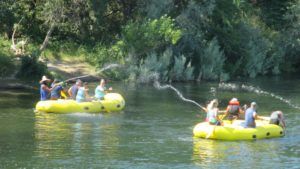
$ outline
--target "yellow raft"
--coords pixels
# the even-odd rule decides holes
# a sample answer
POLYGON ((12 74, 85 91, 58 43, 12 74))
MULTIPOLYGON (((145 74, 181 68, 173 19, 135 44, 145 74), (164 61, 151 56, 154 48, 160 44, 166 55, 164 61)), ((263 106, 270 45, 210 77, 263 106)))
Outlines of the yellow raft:
POLYGON ((50 113, 63 113, 82 112, 93 113, 106 112, 110 112, 121 111, 125 106, 125 102, 123 98, 120 94, 116 93, 109 93, 105 95, 104 100, 100 100, 88 102, 85 102, 79 103, 74 100, 55 100, 39 101, 36 105, 36 110, 38 111, 50 113))
MULTIPOLYGON (((225 140, 251 140, 268 138, 279 137, 284 136, 284 131, 282 127, 277 125, 271 124, 270 125, 268 120, 256 120, 256 128, 244 128, 243 126, 244 120, 235 120, 231 122, 231 121, 224 120, 224 126, 221 126, 211 125, 207 122, 198 123, 193 129, 193 133, 195 137, 214 139, 225 140)), ((269 118, 265 117, 263 118, 267 119, 269 118)))

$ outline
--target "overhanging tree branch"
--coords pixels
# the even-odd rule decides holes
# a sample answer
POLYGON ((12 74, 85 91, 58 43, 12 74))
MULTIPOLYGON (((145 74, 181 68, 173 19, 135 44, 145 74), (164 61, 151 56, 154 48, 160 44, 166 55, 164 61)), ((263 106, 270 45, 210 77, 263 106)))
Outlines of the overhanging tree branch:
POLYGON ((49 40, 53 31, 55 27, 55 25, 56 24, 52 23, 48 31, 47 32, 46 36, 42 44, 39 49, 41 53, 45 48, 46 48, 49 42, 49 40))

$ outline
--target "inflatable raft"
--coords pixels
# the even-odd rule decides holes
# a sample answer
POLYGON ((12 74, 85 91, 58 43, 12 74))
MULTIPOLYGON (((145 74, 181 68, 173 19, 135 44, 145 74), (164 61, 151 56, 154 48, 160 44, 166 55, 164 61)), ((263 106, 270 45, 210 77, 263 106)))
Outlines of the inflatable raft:
POLYGON ((123 98, 120 94, 116 93, 109 93, 105 95, 104 100, 100 100, 88 102, 85 102, 79 103, 74 100, 55 100, 39 101, 36 105, 36 110, 38 111, 50 113, 65 113, 80 112, 95 113, 104 112, 108 112, 121 111, 125 106, 125 102, 123 98))
MULTIPOLYGON (((221 126, 211 125, 207 122, 203 122, 196 125, 193 130, 193 133, 195 137, 214 139, 225 140, 251 140, 268 138, 279 137, 284 136, 284 131, 282 127, 277 125, 271 124, 270 125, 268 120, 256 120, 256 128, 244 128, 244 120, 235 120, 231 122, 231 121, 224 120, 224 126, 221 126)), ((266 116, 265 119, 267 118, 266 116)))

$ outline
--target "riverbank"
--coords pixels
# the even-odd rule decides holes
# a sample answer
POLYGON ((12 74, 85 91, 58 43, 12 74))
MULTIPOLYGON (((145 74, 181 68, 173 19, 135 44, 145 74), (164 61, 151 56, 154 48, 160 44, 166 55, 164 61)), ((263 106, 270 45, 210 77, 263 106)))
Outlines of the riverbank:
POLYGON ((82 77, 82 80, 87 81, 98 81, 99 79, 99 77, 96 72, 95 68, 90 65, 89 64, 82 61, 61 60, 60 60, 57 60, 53 61, 47 62, 48 71, 52 74, 58 78, 62 80, 66 80, 72 78, 74 78, 83 76, 85 77, 82 77))
MULTIPOLYGON (((52 60, 50 61, 46 61, 46 63, 48 70, 53 77, 63 81, 67 80, 72 78, 81 77, 81 80, 89 82, 99 81, 99 77, 96 72, 95 68, 88 64, 83 61, 75 60, 74 61, 68 60, 52 60)), ((7 77, 0 79, 0 90, 9 89, 28 89, 37 90, 39 85, 38 82, 30 81, 26 81, 18 79, 15 76, 16 72, 13 73, 13 74, 8 77, 7 77)))

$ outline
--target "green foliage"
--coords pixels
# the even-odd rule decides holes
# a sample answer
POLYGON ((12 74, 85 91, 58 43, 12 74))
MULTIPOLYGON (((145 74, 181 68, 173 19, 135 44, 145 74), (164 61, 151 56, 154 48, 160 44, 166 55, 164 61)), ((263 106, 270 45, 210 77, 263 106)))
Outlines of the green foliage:
POLYGON ((0 76, 1 78, 6 77, 10 75, 14 72, 15 66, 13 62, 12 57, 8 57, 12 54, 10 48, 10 41, 7 40, 7 39, 0 37, 0 49, 1 47, 0 54, 0 76))
POLYGON ((289 13, 285 15, 285 18, 289 21, 290 25, 288 26, 286 30, 282 31, 282 36, 281 36, 277 47, 280 52, 285 54, 283 58, 284 62, 280 67, 282 71, 287 72, 299 72, 300 70, 299 66, 300 62, 300 56, 299 58, 300 52, 300 4, 300 0, 296 0, 294 4, 289 7, 289 13))
POLYGON ((174 65, 170 71, 169 74, 169 81, 189 81, 194 79, 193 72, 194 72, 194 68, 190 65, 186 66, 185 65, 187 59, 183 55, 179 55, 181 56, 175 57, 175 61, 174 65))
POLYGON ((204 54, 203 55, 200 59, 201 59, 201 66, 200 71, 204 79, 211 79, 215 80, 221 77, 221 75, 223 72, 223 67, 225 60, 225 56, 223 52, 220 48, 220 47, 216 38, 213 38, 212 41, 209 42, 204 50, 204 54))
POLYGON ((260 16, 265 23, 270 27, 276 30, 280 30, 284 28, 285 27, 289 26, 291 22, 288 22, 285 17, 289 12, 289 8, 294 5, 295 0, 287 0, 281 1, 273 0, 269 0, 267 1, 258 1, 257 5, 260 9, 261 13, 260 16))
POLYGON ((142 83, 148 83, 156 79, 164 82, 171 81, 179 81, 192 80, 193 78, 193 68, 190 66, 186 67, 185 65, 186 59, 184 56, 175 57, 174 59, 174 63, 173 65, 171 64, 174 56, 171 49, 169 48, 163 52, 159 57, 156 53, 151 53, 138 65, 127 65, 127 70, 129 75, 128 79, 131 81, 136 81, 142 83))
POLYGON ((103 66, 108 63, 118 62, 119 63, 123 63, 123 54, 121 49, 122 47, 122 41, 118 41, 116 44, 110 47, 106 47, 105 45, 98 43, 94 48, 90 49, 87 50, 87 49, 82 48, 83 51, 85 51, 85 57, 88 62, 93 65, 97 67, 97 68, 101 68, 103 66))
POLYGON ((7 56, 1 53, 0 54, 0 76, 1 78, 11 75, 14 71, 15 66, 14 65, 10 57, 7 56))
POLYGON ((173 4, 173 0, 163 0, 165 1, 157 0, 149 0, 145 1, 141 1, 141 3, 139 5, 141 13, 142 13, 148 18, 158 18, 163 15, 167 13, 169 13, 167 12, 173 9, 171 8, 174 8, 173 4))
POLYGON ((23 56, 22 59, 22 61, 20 69, 18 71, 16 76, 21 79, 38 79, 47 73, 47 68, 45 64, 37 60, 37 57, 31 56, 23 56))
POLYGON ((269 47, 265 46, 267 44, 263 41, 262 41, 255 39, 253 39, 249 41, 246 46, 247 48, 246 54, 246 58, 245 73, 251 77, 252 78, 256 77, 256 75, 260 73, 264 73, 264 63, 265 61, 268 48, 269 47))
POLYGON ((124 50, 128 53, 132 53, 136 56, 138 60, 142 58, 145 54, 152 52, 152 51, 167 45, 174 44, 180 39, 182 32, 180 29, 176 28, 171 18, 163 15, 160 19, 148 20, 142 23, 136 22, 132 22, 125 26, 122 32, 122 37, 124 44, 124 50))
MULTIPOLYGON (((165 81, 167 80, 167 75, 168 65, 170 62, 170 57, 171 55, 167 52, 165 52, 162 57, 161 56, 159 60, 158 57, 155 53, 151 53, 139 64, 138 65, 132 64, 127 65, 129 77, 130 82, 131 81, 136 81, 142 83, 147 83, 151 81, 156 78, 155 75, 159 75, 160 80, 165 81)), ((132 58, 129 58, 128 63, 130 63, 133 58, 134 61, 134 58, 130 57, 132 58)))
POLYGON ((39 57, 38 49, 50 29, 54 24, 54 28, 49 40, 49 46, 42 54, 43 58, 65 59, 66 58, 80 60, 84 59, 96 67, 100 68, 110 63, 119 63, 128 67, 128 71, 119 72, 113 71, 108 75, 120 78, 139 79, 146 81, 147 74, 158 72, 162 81, 174 81, 197 79, 225 80, 241 76, 248 77, 255 77, 259 75, 300 72, 300 49, 300 0, 272 1, 212 0, 203 1, 195 0, 151 0, 147 1, 137 0, 128 0, 124 1, 114 0, 78 0, 74 1, 54 0, 24 1, 4 0, 0 2, 0 44, 2 48, 1 55, 5 58, 2 63, 9 62, 6 57, 14 55, 10 49, 12 33, 15 25, 19 23, 15 38, 17 42, 21 39, 28 39, 25 56, 31 54, 34 59, 23 60, 22 70, 27 74, 45 71, 35 57, 39 57))

